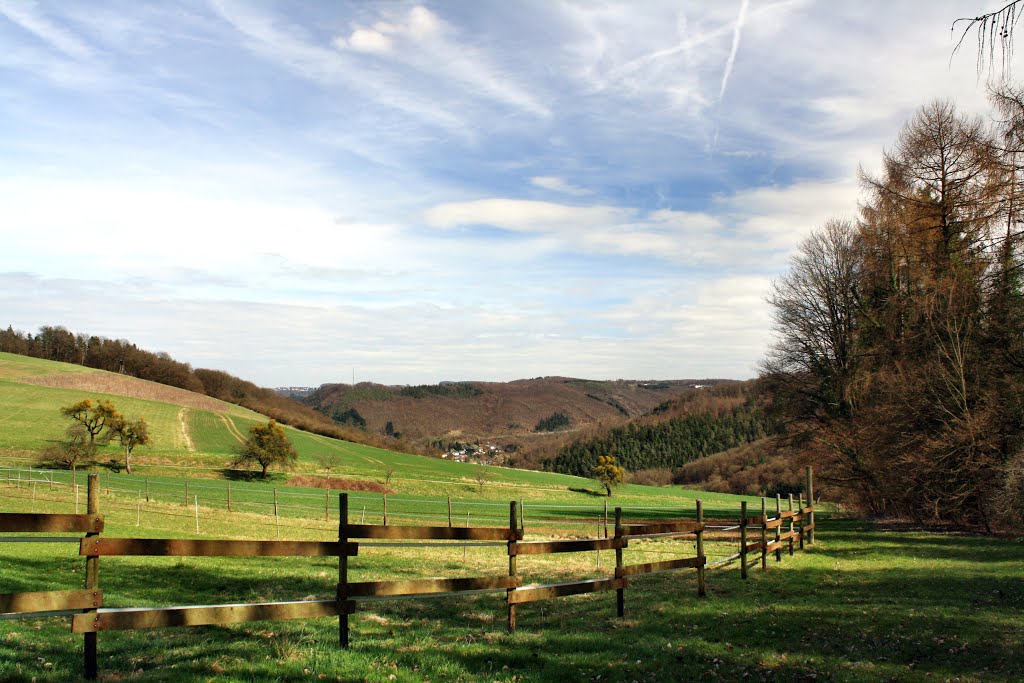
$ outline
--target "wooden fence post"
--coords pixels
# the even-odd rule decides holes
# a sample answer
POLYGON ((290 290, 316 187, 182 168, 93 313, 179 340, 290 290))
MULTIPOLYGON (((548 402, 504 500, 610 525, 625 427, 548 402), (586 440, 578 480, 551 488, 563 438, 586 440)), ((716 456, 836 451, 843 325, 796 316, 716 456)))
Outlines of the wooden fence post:
POLYGON ((452 512, 451 499, 450 494, 447 498, 448 522, 448 527, 450 528, 453 526, 452 521, 452 512))
MULTIPOLYGON (((98 676, 97 651, 97 632, 84 633, 84 671, 86 679, 95 680, 98 676)), ((98 474, 88 474, 87 503, 87 514, 94 515, 99 515, 99 499, 100 487, 98 474)), ((85 588, 89 590, 96 590, 99 586, 99 556, 87 556, 86 565, 85 588)), ((87 532, 85 537, 92 537, 98 534, 94 532, 87 532)), ((91 610, 94 615, 97 610, 91 610)))
POLYGON ((775 542, 776 548, 775 553, 777 562, 782 562, 781 535, 781 530, 782 526, 781 519, 781 495, 777 493, 776 498, 776 518, 777 525, 775 528, 775 542))
MULTIPOLYGON (((614 538, 621 539, 624 533, 624 529, 622 523, 622 507, 615 507, 615 517, 614 538)), ((616 595, 617 617, 625 617, 624 602, 624 589, 620 588, 616 590, 616 595)), ((616 547, 616 566, 615 577, 620 579, 623 565, 623 551, 621 547, 616 547)))
POLYGON ((766 527, 767 515, 766 498, 762 496, 761 501, 761 564, 762 570, 767 570, 767 531, 766 527))
MULTIPOLYGON (((517 526, 517 504, 515 500, 510 502, 509 540, 507 545, 508 551, 508 563, 509 577, 513 579, 517 576, 517 556, 516 552, 517 548, 516 536, 517 526)), ((516 628, 516 605, 512 601, 512 596, 515 590, 515 587, 506 590, 506 595, 508 610, 508 631, 513 632, 516 628)))
POLYGON ((347 649, 349 645, 349 618, 347 601, 348 595, 348 557, 346 553, 346 547, 349 540, 348 521, 348 493, 339 493, 339 525, 338 538, 340 547, 339 558, 339 579, 336 593, 339 611, 339 643, 341 648, 347 649))
POLYGON ((804 507, 803 498, 803 494, 802 492, 798 494, 798 506, 800 511, 799 532, 799 546, 800 550, 804 550, 804 535, 805 533, 804 528, 805 524, 803 511, 804 507))
MULTIPOLYGON (((793 516, 790 517, 789 536, 789 555, 794 556, 794 542, 793 538, 795 534, 795 520, 793 516)), ((793 495, 791 492, 788 497, 788 510, 792 515, 794 512, 794 502, 793 495)))
MULTIPOLYGON (((696 547, 698 559, 697 574, 698 596, 703 598, 706 594, 705 577, 705 569, 706 559, 704 553, 704 549, 703 530, 699 526, 695 532, 696 538, 696 547)), ((696 502, 696 512, 698 524, 702 524, 704 519, 702 501, 698 499, 696 502)))
POLYGON ((325 490, 325 521, 329 521, 329 498, 330 490, 329 488, 325 490))
POLYGON ((149 503, 150 501, 149 485, 148 476, 145 480, 145 490, 146 502, 149 503))
POLYGON ((273 486, 273 496, 274 514, 277 518, 279 513, 278 506, 278 499, 277 488, 273 486))
POLYGON ((809 526, 811 527, 808 533, 807 541, 808 545, 813 545, 814 541, 814 531, 815 515, 813 510, 815 503, 814 501, 813 478, 813 470, 811 466, 807 466, 806 471, 806 485, 808 500, 808 505, 812 510, 809 514, 809 526))
POLYGON ((748 578, 747 569, 747 505, 747 501, 741 501, 741 508, 740 533, 740 543, 741 577, 744 581, 748 578))
POLYGON ((383 496, 383 525, 387 527, 387 495, 386 492, 383 496))
POLYGON ((605 499, 604 504, 604 512, 603 516, 604 526, 604 538, 608 538, 608 506, 607 499, 605 499))

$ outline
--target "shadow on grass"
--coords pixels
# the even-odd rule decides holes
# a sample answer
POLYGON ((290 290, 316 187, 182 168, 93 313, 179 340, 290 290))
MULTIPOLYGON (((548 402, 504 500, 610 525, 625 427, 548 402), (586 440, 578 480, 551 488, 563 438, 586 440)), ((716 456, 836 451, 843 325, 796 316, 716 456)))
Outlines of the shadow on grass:
POLYGON ((579 493, 593 497, 607 498, 604 492, 600 491, 595 491, 588 488, 582 488, 570 487, 568 490, 571 492, 579 493))
POLYGON ((276 474, 269 471, 265 477, 260 471, 252 470, 243 470, 224 468, 220 470, 222 478, 231 481, 267 483, 284 483, 286 479, 285 475, 276 474))

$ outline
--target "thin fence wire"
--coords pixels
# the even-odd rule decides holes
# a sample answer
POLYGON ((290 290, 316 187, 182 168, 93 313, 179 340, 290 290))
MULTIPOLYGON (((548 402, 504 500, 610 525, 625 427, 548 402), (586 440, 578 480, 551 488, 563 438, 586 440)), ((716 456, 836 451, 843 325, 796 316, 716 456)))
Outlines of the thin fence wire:
MULTIPOLYGON (((259 523, 271 527, 316 532, 329 532, 336 528, 336 511, 331 505, 333 489, 320 494, 249 487, 187 482, 148 481, 143 475, 131 483, 101 475, 99 481, 105 508, 134 513, 135 525, 140 525, 143 513, 151 522, 154 515, 170 518, 204 519, 228 524, 235 513, 259 515, 259 523), (282 501, 312 498, 324 501, 324 505, 309 505, 282 501), (191 500, 186 501, 182 493, 187 490, 191 500), (228 510, 228 489, 232 493, 228 510), (265 500, 249 500, 261 496, 265 500)), ((450 514, 447 499, 406 498, 387 495, 388 520, 391 524, 404 523, 444 526, 466 514, 466 525, 505 526, 508 515, 487 514, 487 508, 507 509, 507 503, 483 501, 452 501, 450 514), (404 505, 437 506, 438 512, 402 509, 404 505)), ((537 535, 565 537, 592 537, 595 525, 612 524, 605 505, 582 505, 530 503, 527 523, 537 535), (573 516, 559 515, 560 510, 576 511, 573 516)), ((0 486, 6 480, 9 488, 33 490, 15 497, 75 506, 77 494, 84 493, 87 474, 28 468, 0 468, 0 486)), ((709 525, 705 538, 708 543, 705 554, 715 561, 710 566, 724 565, 734 560, 736 537, 715 538, 715 532, 736 531, 739 525, 724 526, 709 525)), ((695 508, 682 506, 633 506, 623 506, 623 513, 636 522, 636 516, 654 512, 672 512, 676 518, 695 517, 695 508)), ((350 495, 348 499, 368 502, 359 513, 359 522, 383 523, 383 496, 350 495)), ((652 549, 650 541, 689 541, 693 539, 651 538, 642 552, 672 555, 673 551, 652 549)), ((725 519, 738 515, 738 510, 719 503, 714 512, 726 512, 725 519)), ((749 531, 757 531, 760 527, 749 525, 749 531)))

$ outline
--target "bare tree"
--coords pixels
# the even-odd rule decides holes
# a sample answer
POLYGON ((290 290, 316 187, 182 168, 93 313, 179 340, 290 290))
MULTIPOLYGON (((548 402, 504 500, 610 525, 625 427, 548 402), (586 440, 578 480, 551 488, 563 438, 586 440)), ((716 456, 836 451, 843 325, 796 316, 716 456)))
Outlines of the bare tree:
POLYGON ((484 486, 488 481, 489 477, 487 470, 483 465, 477 465, 474 471, 473 479, 478 484, 478 493, 482 495, 484 486))
POLYGON ((1024 7, 1021 7, 1021 0, 1012 0, 998 10, 973 17, 960 17, 952 23, 951 31, 954 35, 960 30, 960 37, 953 51, 954 56, 961 47, 971 32, 975 31, 977 55, 977 67, 979 75, 984 71, 986 62, 990 73, 996 61, 997 44, 1003 78, 1007 77, 1011 71, 1013 51, 1013 34, 1018 21, 1024 13, 1024 7))

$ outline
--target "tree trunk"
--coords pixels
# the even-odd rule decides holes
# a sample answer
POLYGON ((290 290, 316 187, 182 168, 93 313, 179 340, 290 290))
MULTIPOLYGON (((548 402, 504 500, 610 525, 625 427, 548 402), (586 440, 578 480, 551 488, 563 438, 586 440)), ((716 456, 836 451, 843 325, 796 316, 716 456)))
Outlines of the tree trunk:
POLYGON ((130 449, 126 447, 126 455, 125 459, 126 469, 126 473, 130 476, 132 473, 130 461, 131 453, 130 449))

